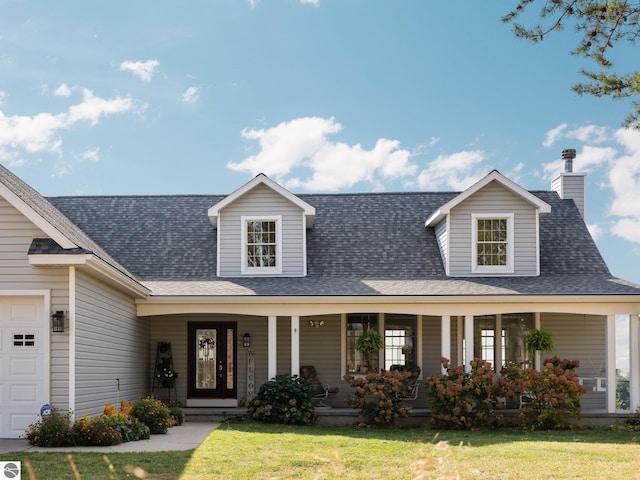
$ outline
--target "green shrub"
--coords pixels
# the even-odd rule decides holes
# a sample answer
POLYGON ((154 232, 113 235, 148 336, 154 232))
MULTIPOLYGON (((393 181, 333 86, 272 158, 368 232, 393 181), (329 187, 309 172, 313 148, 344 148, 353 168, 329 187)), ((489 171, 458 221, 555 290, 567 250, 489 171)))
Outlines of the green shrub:
POLYGON ((109 446, 119 444, 123 441, 121 434, 113 427, 108 417, 101 415, 99 416, 84 416, 74 422, 72 429, 76 445, 109 446))
POLYGON ((248 413, 251 418, 258 421, 274 423, 305 425, 313 424, 316 419, 314 411, 315 406, 312 401, 312 386, 301 377, 283 375, 278 376, 262 385, 257 394, 248 404, 248 413))
POLYGON ((468 429, 494 425, 502 417, 495 411, 503 405, 498 400, 500 393, 494 381, 494 373, 489 362, 479 359, 475 359, 470 362, 471 368, 470 372, 465 372, 464 366, 450 366, 449 359, 441 358, 442 365, 446 370, 446 374, 439 374, 430 378, 428 384, 428 392, 431 398, 431 405, 433 413, 431 421, 433 425, 439 428, 456 429, 468 429))
POLYGON ((70 419, 70 413, 61 413, 54 409, 51 416, 47 418, 41 418, 26 428, 25 437, 29 444, 42 447, 65 447, 74 445, 74 439, 70 419))
POLYGON ((167 404, 174 422, 174 425, 178 425, 178 426, 183 424, 185 420, 185 415, 179 402, 172 401, 167 404))
POLYGON ((371 425, 390 426, 397 426, 400 418, 408 416, 410 409, 402 404, 402 400, 398 398, 398 394, 402 393, 404 386, 403 381, 412 376, 411 372, 391 371, 383 371, 355 377, 347 374, 344 378, 354 389, 354 396, 348 395, 347 404, 360 409, 359 420, 371 425))
POLYGON ((115 430, 122 436, 122 442, 127 442, 148 439, 150 436, 150 431, 148 426, 134 418, 114 413, 109 415, 105 415, 105 417, 114 430, 115 430))
POLYGON ((151 434, 163 434, 167 432, 169 427, 173 426, 173 419, 170 411, 161 401, 149 397, 139 400, 134 403, 131 408, 130 415, 146 425, 149 429, 151 434))

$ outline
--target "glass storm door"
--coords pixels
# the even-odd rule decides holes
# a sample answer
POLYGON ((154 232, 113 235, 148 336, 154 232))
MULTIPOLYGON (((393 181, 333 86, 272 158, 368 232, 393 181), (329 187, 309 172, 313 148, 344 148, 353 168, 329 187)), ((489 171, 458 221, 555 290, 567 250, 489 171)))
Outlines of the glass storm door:
POLYGON ((188 392, 189 398, 202 398, 221 399, 236 398, 237 392, 236 363, 236 347, 237 330, 235 322, 190 322, 188 328, 188 368, 189 372, 188 385, 188 392))

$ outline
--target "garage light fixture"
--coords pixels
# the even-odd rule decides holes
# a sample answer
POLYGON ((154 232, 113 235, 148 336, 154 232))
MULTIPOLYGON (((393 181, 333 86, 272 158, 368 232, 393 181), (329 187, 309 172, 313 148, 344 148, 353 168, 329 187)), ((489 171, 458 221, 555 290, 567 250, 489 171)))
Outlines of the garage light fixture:
POLYGON ((52 328, 52 332, 57 333, 63 333, 65 330, 65 311, 57 311, 51 314, 52 328))

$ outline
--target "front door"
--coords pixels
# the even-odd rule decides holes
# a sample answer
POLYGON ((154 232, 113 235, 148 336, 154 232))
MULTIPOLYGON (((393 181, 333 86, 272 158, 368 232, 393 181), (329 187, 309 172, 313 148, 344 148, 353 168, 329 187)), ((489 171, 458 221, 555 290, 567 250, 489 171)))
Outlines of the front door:
POLYGON ((188 397, 194 399, 235 399, 237 395, 237 355, 236 351, 237 327, 236 322, 189 322, 188 329, 188 397))

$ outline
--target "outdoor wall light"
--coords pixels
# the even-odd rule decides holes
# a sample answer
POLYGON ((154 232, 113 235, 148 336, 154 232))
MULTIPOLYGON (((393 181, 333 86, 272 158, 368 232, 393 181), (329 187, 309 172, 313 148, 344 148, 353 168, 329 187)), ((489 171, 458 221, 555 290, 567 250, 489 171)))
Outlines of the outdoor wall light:
POLYGON ((57 333, 63 333, 65 330, 65 311, 57 311, 51 314, 52 328, 52 332, 57 333))
POLYGON ((317 321, 311 320, 310 320, 309 321, 310 326, 317 328, 324 326, 324 320, 317 321))
POLYGON ((251 345, 251 337, 249 333, 245 333, 243 336, 243 346, 246 347, 250 347, 251 345))

